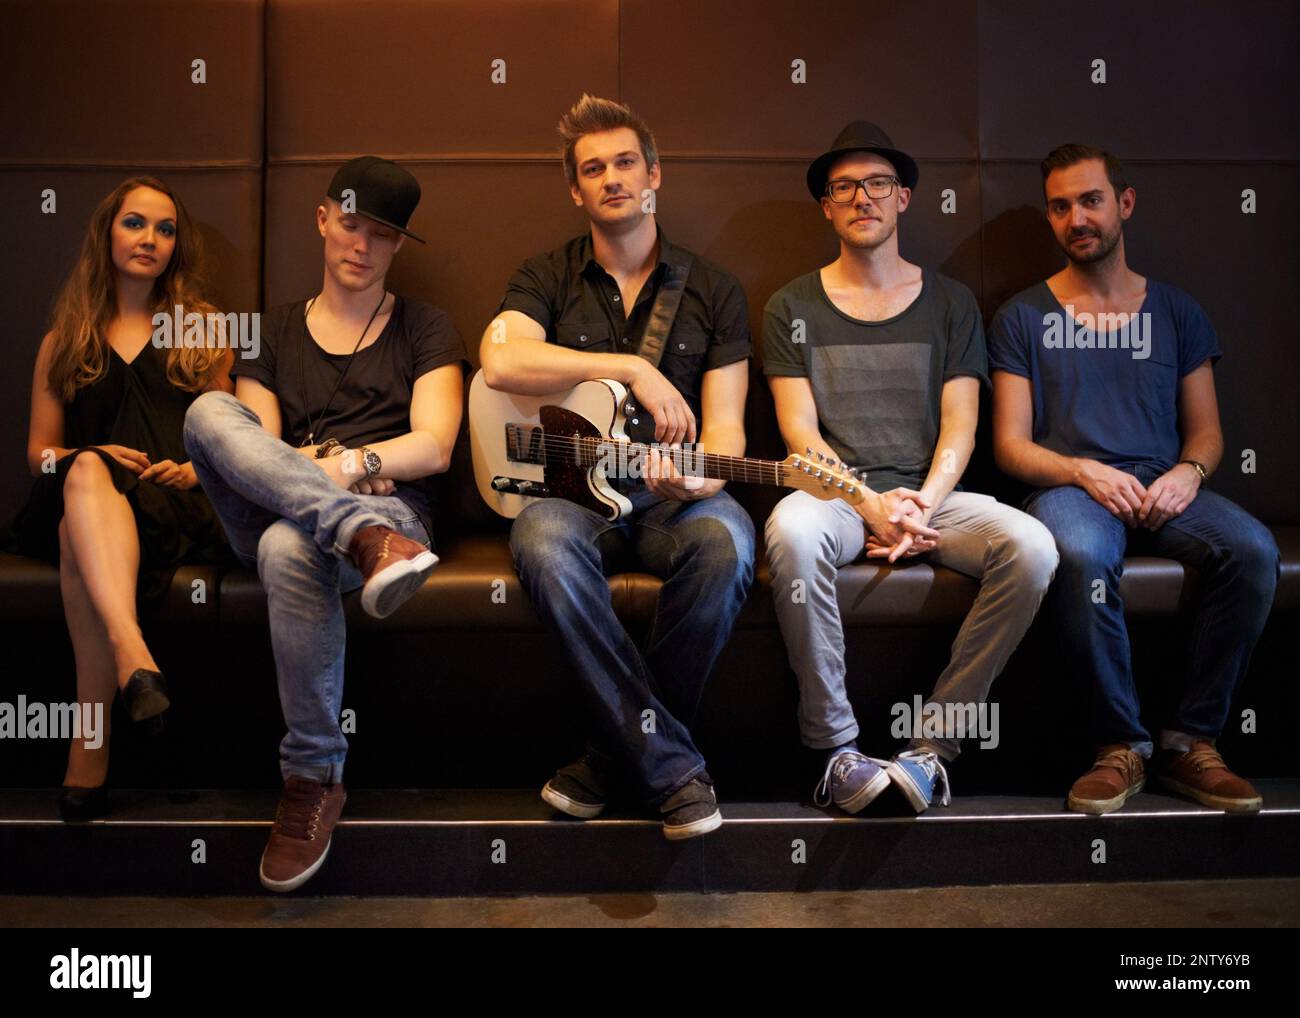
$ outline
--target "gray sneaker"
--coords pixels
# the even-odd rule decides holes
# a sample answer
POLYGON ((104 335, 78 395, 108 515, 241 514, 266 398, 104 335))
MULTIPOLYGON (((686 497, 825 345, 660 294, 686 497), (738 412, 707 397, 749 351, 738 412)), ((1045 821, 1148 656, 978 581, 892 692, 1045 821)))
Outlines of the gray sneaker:
POLYGON ((847 750, 831 755, 822 779, 814 791, 813 801, 818 806, 827 806, 832 802, 841 809, 851 814, 861 811, 890 785, 890 777, 886 771, 888 761, 875 759, 855 751, 847 750))
POLYGON ((554 808, 577 818, 590 819, 599 815, 605 808, 610 792, 609 781, 592 766, 589 755, 584 757, 560 769, 547 783, 541 791, 541 797, 554 808))
POLYGON ((713 786, 696 777, 667 799, 660 807, 665 837, 671 840, 682 840, 705 834, 718 828, 722 822, 713 786))

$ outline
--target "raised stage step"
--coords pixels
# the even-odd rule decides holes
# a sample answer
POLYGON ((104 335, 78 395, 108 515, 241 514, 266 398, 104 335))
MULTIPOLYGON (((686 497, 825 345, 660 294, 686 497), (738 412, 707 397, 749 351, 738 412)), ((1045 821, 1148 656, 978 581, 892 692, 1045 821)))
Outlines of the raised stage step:
MULTIPOLYGON (((901 800, 883 798, 856 818, 796 803, 722 802, 724 824, 711 835, 681 843, 667 842, 657 821, 634 812, 617 812, 586 823, 560 817, 531 790, 352 790, 328 860, 319 874, 298 893, 314 895, 475 895, 836 890, 932 886, 1298 876, 1300 867, 1300 780, 1258 781, 1266 806, 1259 815, 1230 816, 1155 792, 1143 792, 1117 813, 1100 819, 1067 812, 1059 798, 967 796, 918 817, 904 815, 901 800)), ((2 790, 0 805, 0 894, 121 895, 236 895, 261 893, 256 869, 276 803, 276 792, 172 792, 115 790, 113 817, 78 826, 60 822, 51 790, 2 790)))

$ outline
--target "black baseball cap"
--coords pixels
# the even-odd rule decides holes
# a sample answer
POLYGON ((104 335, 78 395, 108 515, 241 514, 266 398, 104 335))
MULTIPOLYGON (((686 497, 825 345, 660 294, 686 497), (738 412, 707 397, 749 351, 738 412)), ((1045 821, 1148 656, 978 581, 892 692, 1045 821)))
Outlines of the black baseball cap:
POLYGON ((830 150, 815 159, 808 168, 806 176, 807 186, 814 199, 819 201, 824 195, 830 168, 836 160, 845 155, 857 151, 865 151, 880 155, 889 160, 896 168, 901 185, 910 189, 915 188, 919 175, 917 164, 910 156, 894 147, 892 140, 879 126, 864 120, 852 122, 841 131, 832 144, 830 150))
POLYGON ((423 244, 424 240, 405 228, 421 197, 421 188, 415 177, 396 163, 375 156, 367 155, 350 160, 335 173, 327 192, 328 197, 343 203, 343 190, 351 189, 355 197, 355 212, 398 231, 423 244))

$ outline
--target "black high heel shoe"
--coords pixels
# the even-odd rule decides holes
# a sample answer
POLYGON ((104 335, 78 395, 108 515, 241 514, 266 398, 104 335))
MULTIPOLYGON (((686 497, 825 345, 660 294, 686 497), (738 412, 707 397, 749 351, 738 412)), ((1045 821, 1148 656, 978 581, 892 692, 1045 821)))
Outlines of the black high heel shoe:
POLYGON ((133 673, 122 691, 124 703, 132 720, 138 722, 157 717, 170 707, 170 702, 167 692, 167 685, 162 674, 156 671, 140 668, 133 673))
POLYGON ((83 822, 106 817, 110 811, 107 784, 92 788, 73 786, 62 786, 58 801, 59 813, 64 822, 83 822))

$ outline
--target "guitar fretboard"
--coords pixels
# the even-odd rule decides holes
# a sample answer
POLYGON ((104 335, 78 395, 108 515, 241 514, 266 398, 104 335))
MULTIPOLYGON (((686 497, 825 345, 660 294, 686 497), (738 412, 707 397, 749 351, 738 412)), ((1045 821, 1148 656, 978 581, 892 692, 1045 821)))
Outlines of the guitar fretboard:
MULTIPOLYGON (((563 459, 585 468, 605 464, 611 476, 630 476, 628 466, 636 461, 638 470, 645 455, 652 447, 643 443, 615 441, 599 437, 548 434, 538 425, 507 423, 506 439, 509 458, 517 462, 543 464, 563 459)), ((689 449, 662 449, 661 454, 673 460, 678 472, 684 475, 750 483, 786 485, 786 464, 776 461, 730 456, 689 449)))

